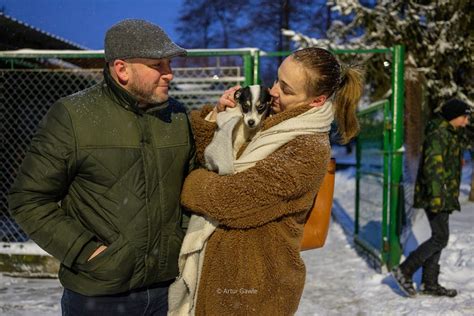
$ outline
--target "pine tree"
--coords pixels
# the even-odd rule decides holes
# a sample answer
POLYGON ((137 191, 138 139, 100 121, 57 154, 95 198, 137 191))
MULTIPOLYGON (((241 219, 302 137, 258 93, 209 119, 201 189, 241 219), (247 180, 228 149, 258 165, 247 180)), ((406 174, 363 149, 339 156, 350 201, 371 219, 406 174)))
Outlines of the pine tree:
MULTIPOLYGON (((410 178, 415 176, 418 155, 421 142, 421 132, 425 118, 447 100, 454 97, 462 99, 473 106, 474 84, 474 63, 473 26, 474 7, 471 0, 439 0, 435 1, 423 0, 381 0, 376 3, 363 3, 353 0, 334 0, 327 3, 336 16, 351 17, 347 22, 336 18, 327 33, 327 38, 313 38, 291 30, 284 31, 300 47, 315 45, 331 48, 362 48, 389 47, 399 44, 406 47, 405 88, 406 155, 410 178)), ((380 56, 359 56, 359 61, 367 66, 366 80, 369 84, 373 98, 377 99, 390 90, 388 72, 382 70, 380 56), (370 58, 375 59, 370 63, 366 63, 370 58)))
POLYGON ((381 0, 372 8, 353 0, 334 0, 327 3, 334 11, 343 16, 353 17, 348 23, 334 21, 328 33, 328 39, 318 39, 307 37, 292 31, 285 32, 302 46, 318 44, 336 48, 345 47, 359 48, 388 47, 398 44, 405 45, 407 57, 413 58, 417 66, 417 70, 426 77, 426 97, 430 108, 434 109, 448 99, 455 97, 471 102, 473 96, 474 70, 473 58, 474 54, 473 35, 473 6, 471 1, 465 0, 412 1, 398 0, 381 0))

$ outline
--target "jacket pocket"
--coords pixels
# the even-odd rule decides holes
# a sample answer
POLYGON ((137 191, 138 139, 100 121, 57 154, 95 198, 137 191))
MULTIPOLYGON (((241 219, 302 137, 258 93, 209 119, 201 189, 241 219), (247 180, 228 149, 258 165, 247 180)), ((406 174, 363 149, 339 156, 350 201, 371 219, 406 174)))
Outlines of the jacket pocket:
POLYGON ((77 265, 77 269, 94 279, 102 281, 118 281, 123 280, 125 281, 130 279, 134 272, 136 261, 136 257, 134 249, 125 238, 120 235, 117 239, 108 246, 106 250, 105 250, 95 257, 85 263, 77 265))

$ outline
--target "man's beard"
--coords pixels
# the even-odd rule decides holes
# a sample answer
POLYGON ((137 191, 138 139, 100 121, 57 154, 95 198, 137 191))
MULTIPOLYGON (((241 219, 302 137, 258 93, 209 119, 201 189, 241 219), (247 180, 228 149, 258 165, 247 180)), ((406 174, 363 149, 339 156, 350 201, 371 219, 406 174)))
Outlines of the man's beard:
POLYGON ((129 89, 130 93, 137 98, 140 103, 149 104, 161 103, 167 101, 168 99, 168 95, 164 96, 165 95, 155 95, 153 87, 142 84, 142 82, 134 82, 130 84, 129 89))

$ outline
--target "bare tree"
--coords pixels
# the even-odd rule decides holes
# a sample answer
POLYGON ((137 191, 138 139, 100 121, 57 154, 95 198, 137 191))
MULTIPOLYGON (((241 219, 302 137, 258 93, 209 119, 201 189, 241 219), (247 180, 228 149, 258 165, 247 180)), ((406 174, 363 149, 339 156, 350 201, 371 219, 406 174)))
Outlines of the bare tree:
MULTIPOLYGON (((251 47, 257 47, 265 51, 288 51, 294 49, 293 43, 286 37, 282 35, 281 29, 295 28, 302 29, 314 35, 324 34, 331 19, 331 12, 327 9, 325 0, 235 0, 230 2, 223 0, 184 0, 177 29, 180 44, 188 48, 214 48, 251 47)), ((264 78, 264 82, 270 84, 275 77, 277 66, 282 62, 282 57, 271 59, 267 58, 262 60, 261 74, 264 78)))
POLYGON ((177 30, 180 36, 178 41, 188 48, 227 48, 240 46, 245 40, 241 37, 242 29, 242 12, 246 12, 245 8, 249 6, 249 0, 242 0, 230 2, 222 0, 185 0, 182 5, 177 30))
POLYGON ((185 0, 182 5, 180 18, 178 24, 177 30, 180 35, 180 42, 193 47, 207 48, 212 47, 225 48, 230 47, 253 46, 268 51, 284 51, 293 49, 292 43, 281 34, 281 30, 294 27, 308 32, 313 35, 324 34, 328 24, 331 20, 331 13, 327 8, 325 0, 235 0, 231 2, 223 0, 185 0))
POLYGON ((212 17, 211 11, 210 11, 206 0, 185 0, 181 9, 180 16, 176 30, 180 34, 179 41, 182 45, 188 48, 209 48, 211 44, 210 32, 212 17))

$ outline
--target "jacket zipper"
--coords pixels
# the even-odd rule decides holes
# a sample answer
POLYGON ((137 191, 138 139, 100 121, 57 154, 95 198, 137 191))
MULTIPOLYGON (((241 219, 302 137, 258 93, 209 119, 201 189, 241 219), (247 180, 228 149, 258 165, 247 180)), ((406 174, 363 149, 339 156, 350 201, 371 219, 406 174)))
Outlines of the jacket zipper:
POLYGON ((146 248, 144 260, 144 276, 142 286, 146 284, 148 277, 148 256, 150 245, 150 238, 151 234, 150 229, 151 229, 150 220, 149 197, 149 180, 146 165, 147 167, 146 148, 147 144, 149 141, 147 138, 147 126, 146 117, 143 115, 137 114, 137 118, 139 122, 139 124, 141 135, 141 139, 140 143, 141 149, 141 153, 143 164, 143 168, 145 184, 145 202, 147 217, 147 233, 146 248))

